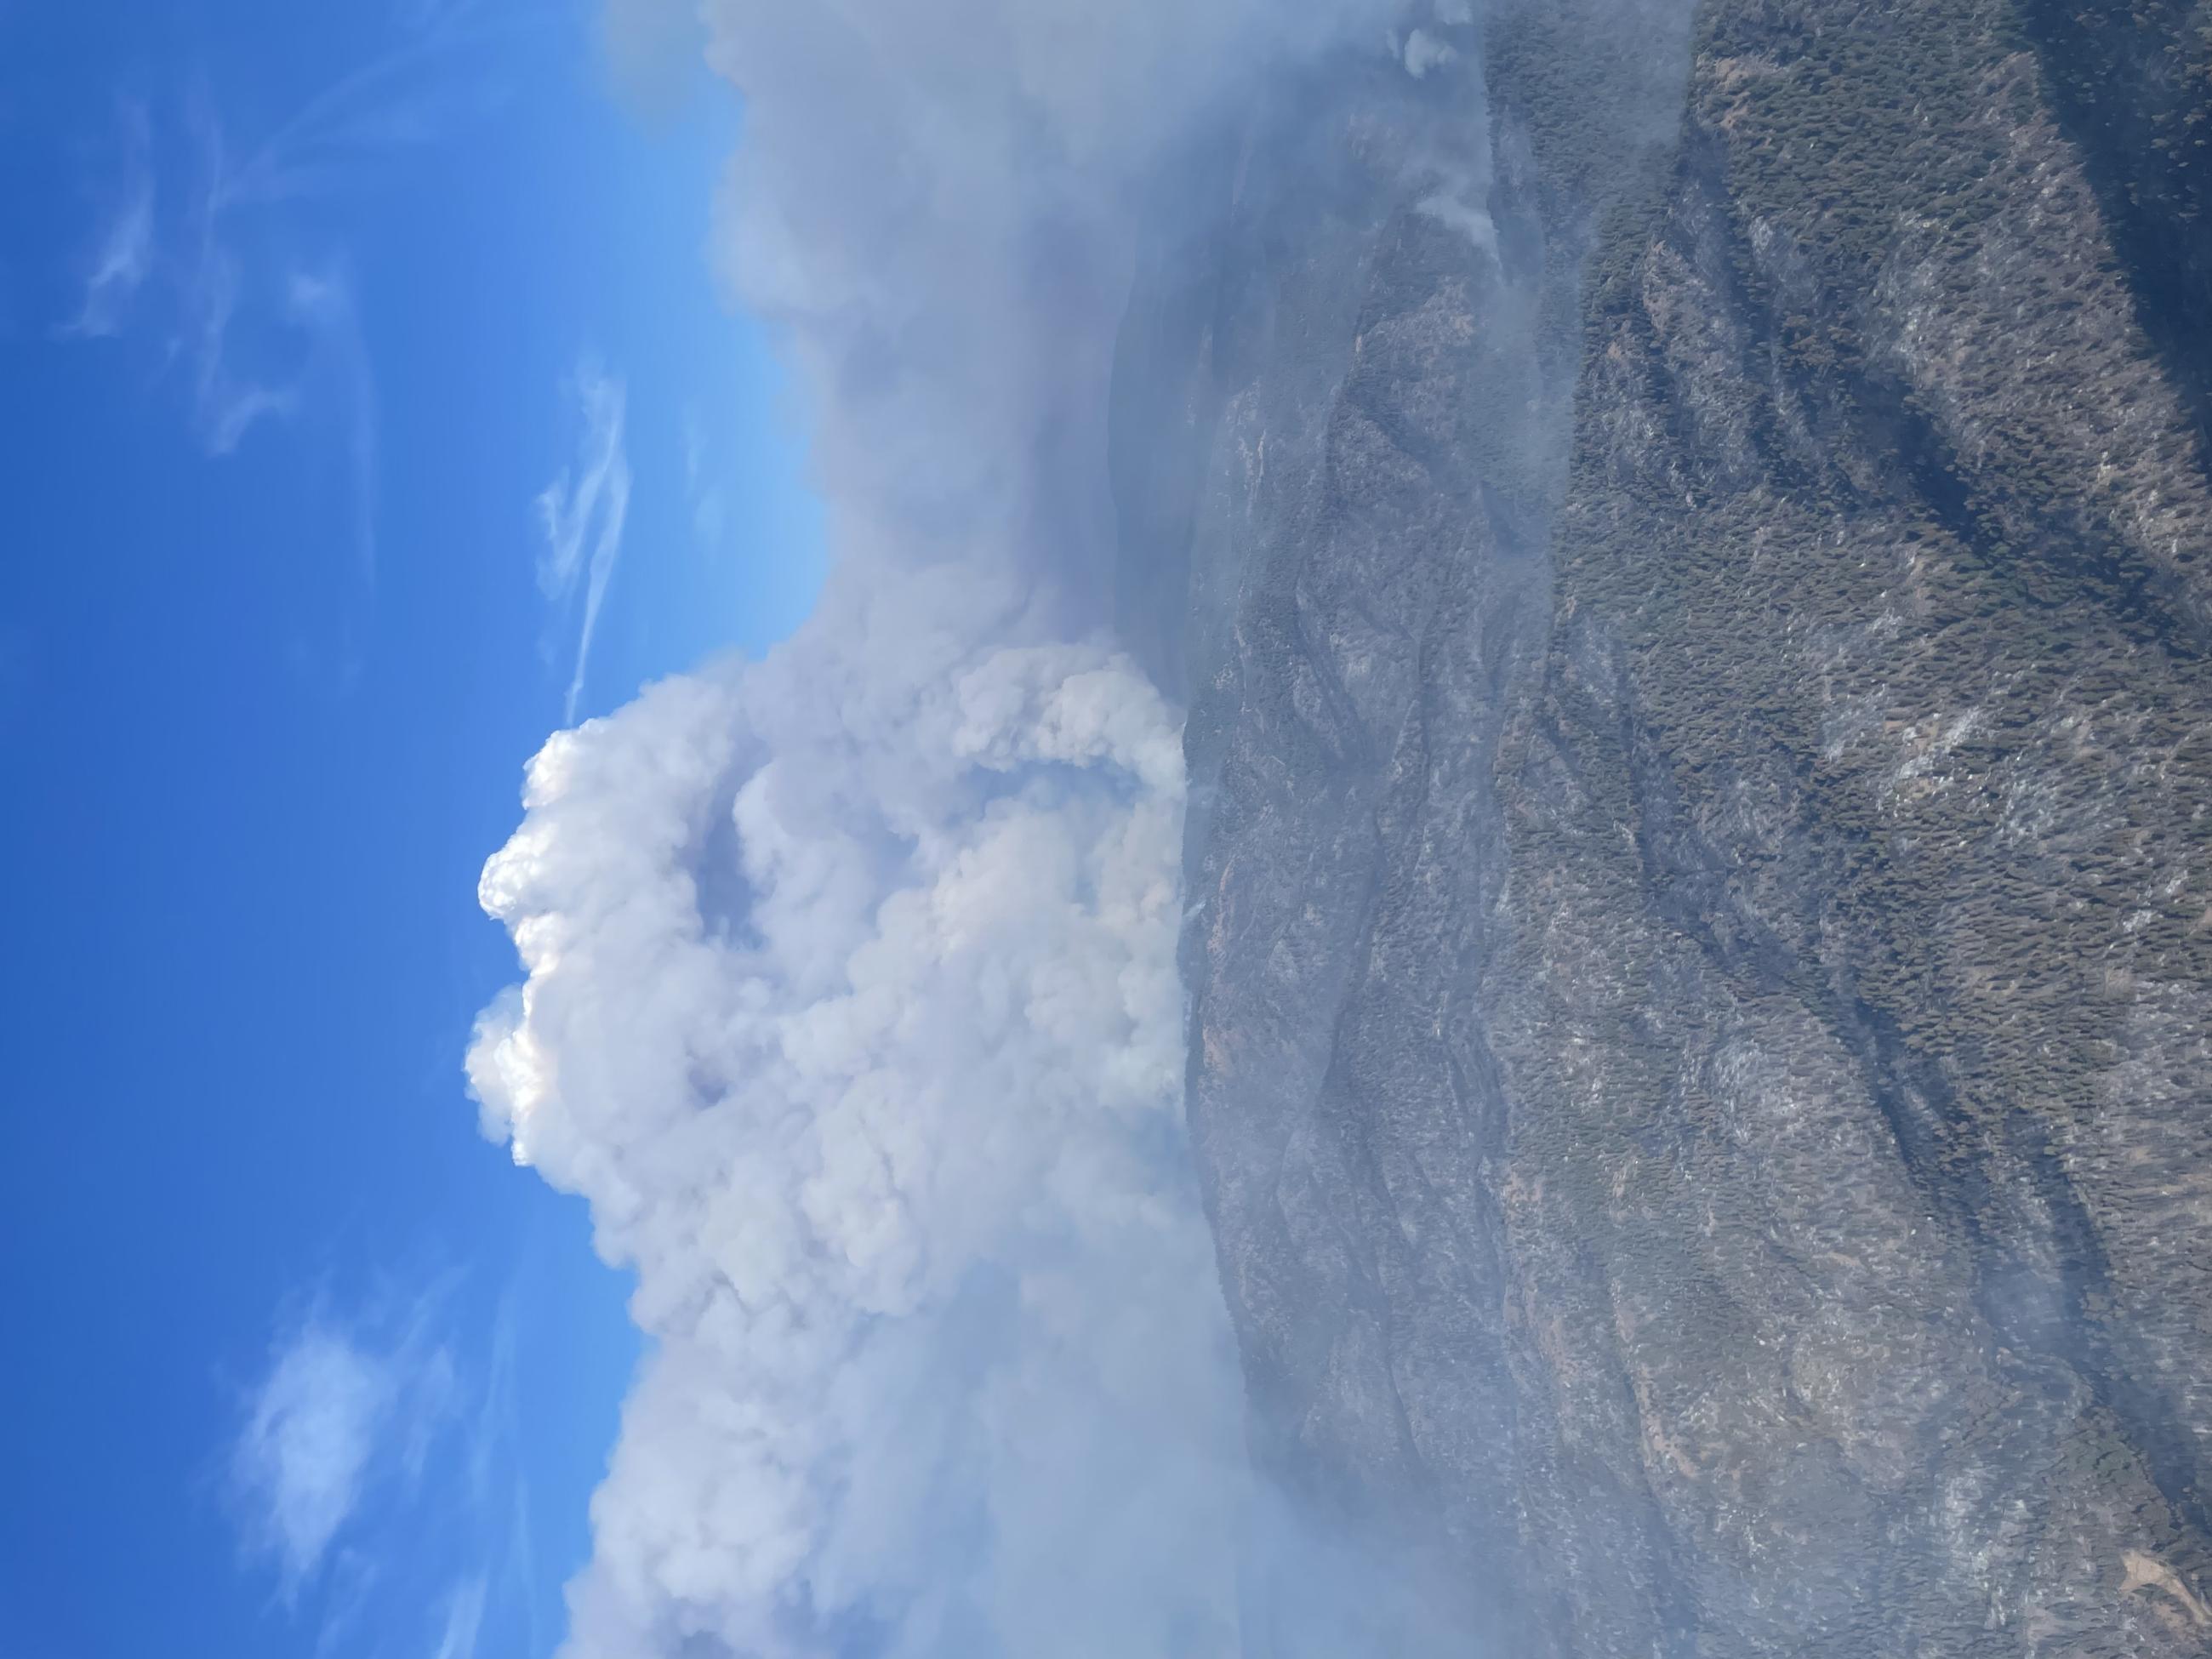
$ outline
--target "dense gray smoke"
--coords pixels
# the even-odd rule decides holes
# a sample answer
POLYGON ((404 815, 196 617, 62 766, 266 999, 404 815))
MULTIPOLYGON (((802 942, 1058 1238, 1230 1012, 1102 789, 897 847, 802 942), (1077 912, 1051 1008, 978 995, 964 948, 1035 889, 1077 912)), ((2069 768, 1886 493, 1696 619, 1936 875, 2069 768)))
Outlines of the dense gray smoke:
MULTIPOLYGON (((738 303, 771 320, 799 374, 836 564, 817 615, 769 659, 666 682, 614 717, 555 738, 531 769, 526 823, 484 872, 484 906, 514 933, 528 981, 483 1016, 469 1066, 488 1128, 553 1183, 589 1199, 603 1251, 640 1275, 634 1314, 653 1343, 594 1511, 595 1558, 571 1591, 573 1655, 1228 1656, 1245 1643, 1239 1554, 1252 1528, 1237 1364, 1182 1130, 1180 716, 1103 635, 1096 583, 1115 537, 1105 440, 1114 351, 1145 214, 1160 210, 1163 164, 1255 88, 1334 52, 1419 76, 1434 58, 1373 4, 928 3, 683 8, 616 0, 608 34, 626 78, 650 87, 657 53, 703 49, 744 98, 744 134, 722 198, 718 253, 738 303)), ((1449 211, 1479 240, 1479 190, 1463 179, 1449 211)))

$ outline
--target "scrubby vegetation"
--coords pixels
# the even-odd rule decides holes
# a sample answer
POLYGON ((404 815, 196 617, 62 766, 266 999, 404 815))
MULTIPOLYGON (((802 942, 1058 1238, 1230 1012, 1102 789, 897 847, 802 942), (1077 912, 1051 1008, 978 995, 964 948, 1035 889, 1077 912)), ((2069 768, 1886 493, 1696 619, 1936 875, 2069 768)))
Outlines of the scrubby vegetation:
MULTIPOLYGON (((2203 1280, 2118 1266, 2151 1230, 2092 1149, 2112 1119, 2197 1123, 2212 1086, 2201 1007, 2158 1001, 2156 988, 2212 985, 2212 618, 2204 586, 2212 526, 2200 430, 2207 319, 2208 6, 2180 3, 2088 8, 2063 0, 1710 0, 1702 10, 1687 116, 1663 177, 1612 197, 1586 288, 1585 362, 1546 691, 1499 764, 1523 799, 1516 883, 1592 913, 1654 911, 1747 1007, 1787 999, 1856 1055, 1930 1206, 1962 1206, 1990 1277, 2039 1226, 2057 1249, 2099 1404, 2080 1455, 2139 1459, 2166 1508, 2143 1522, 2189 1571, 2203 1571, 2210 1470, 2173 1403, 2188 1382, 2169 1352, 2093 1334, 2124 1304, 2212 1330, 2203 1280)), ((1578 1016, 1618 1057, 1620 1098, 1681 1101, 1674 1062, 1625 1005, 1578 1016)), ((1622 968, 1631 983, 1678 971, 1657 946, 1622 968)), ((1572 125, 1538 128, 1577 179, 1572 125)), ((2041 1328, 1997 1320, 2002 1340, 2033 1351, 2041 1328)))
MULTIPOLYGON (((2024 170, 2069 163, 2008 8, 1984 0, 1835 9, 1771 1, 1707 6, 1690 124, 1669 195, 1615 221, 1589 313, 1589 363, 1564 559, 1563 605, 1596 605, 1630 648, 1646 729, 1674 755, 1690 802, 1731 782, 1725 757, 1771 748, 1784 754, 1847 880, 1844 907, 1881 917, 1894 947, 1864 962, 1862 992, 1934 1038, 1944 931, 1899 921, 1940 909, 2017 969, 2002 976, 2004 1013, 1948 1032, 2034 1031, 2026 1048, 1996 1042, 1988 1059, 2012 1091, 2065 1094, 2069 1073, 2048 1052, 2093 1054, 2105 951, 2155 976, 2212 974, 2209 872, 2193 864, 2212 805, 2202 634, 2184 591, 2106 526, 2093 477, 2045 427, 2094 415, 2008 404, 2019 366, 1966 360, 1912 379, 1897 360, 1882 281, 1909 238, 1923 265, 1991 261, 2021 230, 2024 170), (2021 824, 2040 781, 2059 818, 2032 835, 2021 824), (1711 318, 1747 319, 1734 338, 1697 325, 1711 318), (1960 882, 1963 858, 1987 863, 1989 882, 1960 882)), ((2020 248, 2018 286, 1945 283, 1920 306, 2073 308, 2087 346, 2116 343, 2102 397, 2125 404, 2150 377, 2127 296, 2115 285, 2075 294, 2033 244, 2020 248)), ((2203 495, 2191 455, 2167 452, 2170 495, 2203 495)), ((2009 313, 1987 319, 1990 346, 2017 339, 2031 325, 2009 313)))
POLYGON ((2021 0, 2023 28, 2035 44, 2051 100, 2079 145, 2137 295, 2144 323, 2191 400, 2201 445, 2212 451, 2212 0, 2130 0, 2129 3, 2085 3, 2083 0, 2021 0))

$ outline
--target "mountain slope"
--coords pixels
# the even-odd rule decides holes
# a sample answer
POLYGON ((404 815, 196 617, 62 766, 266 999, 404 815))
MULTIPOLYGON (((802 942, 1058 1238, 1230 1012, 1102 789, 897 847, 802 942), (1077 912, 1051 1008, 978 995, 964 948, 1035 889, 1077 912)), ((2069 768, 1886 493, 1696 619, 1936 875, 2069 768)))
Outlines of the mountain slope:
MULTIPOLYGON (((1188 569, 1190 1113, 1265 1468, 1344 1537, 1389 1540, 1364 1565, 1329 1559, 1375 1650, 1549 1655, 2197 1655, 2212 1645, 2212 507, 2203 423, 2204 6, 2141 4, 2119 22, 2042 3, 1579 0, 1425 22, 1392 61, 1346 63, 1252 118, 1208 237, 1164 244, 1131 311, 1115 446, 1131 570, 1188 569)), ((1276 1653, 1343 1652, 1343 1638, 1293 1611, 1263 1641, 1276 1653)))

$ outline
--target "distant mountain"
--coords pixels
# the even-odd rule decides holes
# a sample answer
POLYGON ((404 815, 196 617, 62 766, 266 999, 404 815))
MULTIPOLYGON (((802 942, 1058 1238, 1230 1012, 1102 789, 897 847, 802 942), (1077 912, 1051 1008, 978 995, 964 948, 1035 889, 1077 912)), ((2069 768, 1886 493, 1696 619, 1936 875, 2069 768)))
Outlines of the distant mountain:
POLYGON ((1531 0, 1437 14, 1256 109, 1182 172, 1124 331, 1114 421, 1127 634, 1188 696, 1189 1115, 1249 1389, 1257 1461, 1293 1498, 1295 1545, 1255 1566, 1255 1659, 1358 1654, 1978 1659, 2212 1653, 2212 12, 2204 0, 1531 0))

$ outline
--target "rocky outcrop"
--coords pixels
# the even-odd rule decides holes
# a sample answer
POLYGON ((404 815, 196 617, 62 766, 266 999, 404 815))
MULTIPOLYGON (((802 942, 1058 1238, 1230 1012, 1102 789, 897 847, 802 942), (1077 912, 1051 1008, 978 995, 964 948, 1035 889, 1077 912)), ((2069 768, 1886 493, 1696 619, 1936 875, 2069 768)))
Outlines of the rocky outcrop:
POLYGON ((1263 1651, 1577 1656, 2195 1656, 2212 1650, 2212 505, 2203 416, 2204 6, 2143 6, 2081 43, 2077 7, 1967 0, 1580 0, 1412 19, 1394 59, 1347 61, 1256 115, 1223 163, 1212 230, 1163 242, 1139 288, 1117 386, 1116 461, 1128 570, 1190 595, 1170 641, 1188 667, 1190 1123, 1247 1370, 1255 1455, 1328 1542, 1255 1593, 1263 1651))

